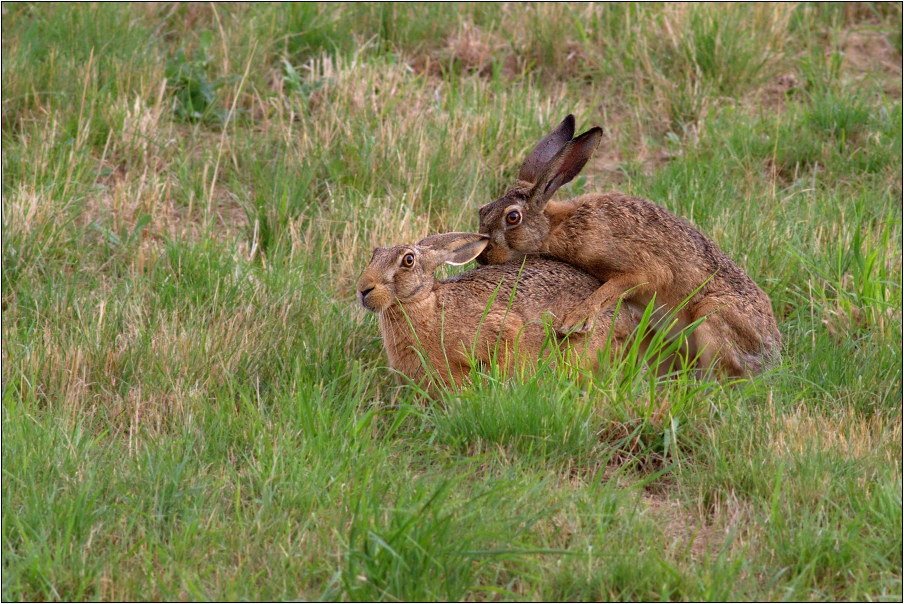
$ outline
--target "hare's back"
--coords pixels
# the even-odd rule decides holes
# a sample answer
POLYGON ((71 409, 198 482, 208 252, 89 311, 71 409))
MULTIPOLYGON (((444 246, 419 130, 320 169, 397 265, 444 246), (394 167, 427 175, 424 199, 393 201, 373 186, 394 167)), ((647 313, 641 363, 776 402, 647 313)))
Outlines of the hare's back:
POLYGON ((523 263, 519 260, 500 264, 482 266, 443 281, 447 284, 456 284, 455 288, 466 288, 472 296, 488 302, 495 294, 496 302, 507 304, 514 290, 513 304, 520 306, 528 304, 546 307, 570 307, 578 304, 603 285, 599 280, 580 269, 561 261, 541 256, 528 256, 523 263))

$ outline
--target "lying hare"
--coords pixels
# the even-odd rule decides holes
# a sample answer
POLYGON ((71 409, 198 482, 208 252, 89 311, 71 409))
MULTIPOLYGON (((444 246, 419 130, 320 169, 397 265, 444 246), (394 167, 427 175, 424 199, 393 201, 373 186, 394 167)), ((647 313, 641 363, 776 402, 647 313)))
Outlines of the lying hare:
MULTIPOLYGON (((511 370, 518 360, 539 360, 548 335, 544 325, 544 314, 560 315, 600 288, 599 281, 578 269, 553 259, 534 257, 527 260, 479 268, 442 281, 434 278, 434 272, 441 264, 462 265, 475 258, 489 242, 485 236, 471 233, 448 233, 427 237, 417 244, 375 249, 370 262, 356 284, 360 302, 368 310, 379 313, 380 329, 391 368, 418 382, 437 380, 447 386, 452 382, 460 385, 469 372, 472 358, 484 364, 496 362, 511 370), (425 370, 421 357, 429 363, 430 369, 425 370)), ((596 360, 596 352, 605 349, 613 316, 611 309, 597 319, 600 328, 586 334, 575 334, 560 341, 592 361, 596 360)), ((636 320, 629 311, 619 312, 613 331, 611 350, 619 348, 636 327, 636 320)))
POLYGON ((587 329, 587 320, 623 299, 634 307, 646 307, 654 296, 660 319, 670 312, 677 312, 675 330, 705 318, 688 339, 685 353, 698 359, 698 367, 704 371, 714 367, 733 376, 755 374, 774 365, 779 356, 780 338, 769 298, 737 264, 691 224, 650 201, 616 193, 589 194, 565 201, 549 201, 554 192, 579 174, 600 142, 602 131, 598 126, 573 139, 575 122, 571 114, 533 149, 520 169, 518 181, 502 197, 480 208, 480 232, 488 235, 491 241, 478 259, 480 264, 505 262, 527 254, 544 253, 584 269, 605 283, 596 291, 567 312, 557 329, 561 334, 587 329))

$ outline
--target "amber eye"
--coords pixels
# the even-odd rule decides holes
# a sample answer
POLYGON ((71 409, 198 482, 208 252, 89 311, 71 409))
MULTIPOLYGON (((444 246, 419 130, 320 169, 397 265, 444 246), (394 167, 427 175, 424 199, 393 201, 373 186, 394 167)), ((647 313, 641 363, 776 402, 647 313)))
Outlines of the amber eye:
POLYGON ((406 268, 411 268, 414 264, 414 255, 408 252, 402 259, 401 265, 406 268))
POLYGON ((520 211, 516 210, 512 210, 507 214, 505 219, 507 224, 511 226, 517 225, 521 222, 522 218, 520 211))

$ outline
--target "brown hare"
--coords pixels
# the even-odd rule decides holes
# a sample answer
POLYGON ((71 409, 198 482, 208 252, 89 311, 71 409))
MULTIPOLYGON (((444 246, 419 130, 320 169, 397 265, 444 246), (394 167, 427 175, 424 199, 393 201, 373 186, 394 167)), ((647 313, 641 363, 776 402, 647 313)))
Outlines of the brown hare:
MULTIPOLYGON (((481 267, 445 280, 436 280, 433 272, 442 264, 462 265, 475 258, 489 242, 485 236, 471 233, 447 233, 428 237, 413 245, 377 248, 357 284, 358 299, 365 309, 379 313, 379 324, 390 367, 416 382, 461 385, 470 370, 471 358, 485 365, 496 362, 511 370, 520 361, 536 361, 546 354, 547 331, 544 321, 545 315, 563 313, 597 290, 601 283, 583 271, 553 259, 536 257, 498 265, 481 267), (426 371, 422 359, 431 366, 426 371)), ((598 351, 605 350, 614 312, 610 309, 597 320, 599 327, 591 332, 556 338, 553 332, 554 345, 581 356, 581 362, 596 362, 598 351)), ((620 348, 636 327, 636 319, 629 311, 617 313, 610 351, 620 348)))
POLYGON ((565 201, 551 201, 554 192, 579 174, 601 140, 602 130, 596 126, 574 139, 574 117, 570 115, 532 150, 520 169, 518 180, 502 197, 480 208, 480 232, 489 236, 490 242, 478 258, 480 264, 507 262, 527 254, 546 254, 585 270, 603 282, 602 286, 566 313, 557 330, 562 334, 587 329, 587 320, 615 304, 621 298, 634 307, 646 307, 655 295, 658 319, 676 311, 675 330, 705 318, 686 341, 684 354, 696 359, 701 374, 713 368, 737 377, 756 374, 773 366, 779 359, 780 339, 769 298, 744 271, 694 226, 650 201, 618 193, 588 194, 565 201))

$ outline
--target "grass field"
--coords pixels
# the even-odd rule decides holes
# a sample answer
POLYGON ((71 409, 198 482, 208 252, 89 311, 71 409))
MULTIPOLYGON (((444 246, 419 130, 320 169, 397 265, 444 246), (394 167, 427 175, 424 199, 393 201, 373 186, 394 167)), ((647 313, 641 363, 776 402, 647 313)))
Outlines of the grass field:
POLYGON ((506 4, 321 5, 119 4, 2 4, 2 598, 8 600, 263 599, 417 600, 901 600, 902 596, 902 4, 536 5, 506 4), (605 139, 582 175, 558 196, 616 189, 650 198, 696 224, 738 262, 770 296, 785 344, 781 369, 733 387, 681 378, 656 386, 631 359, 588 377, 554 367, 507 380, 493 370, 430 404, 412 386, 398 385, 386 365, 375 317, 356 304, 353 286, 375 246, 412 242, 431 232, 477 229, 477 207, 505 191, 527 151, 568 113, 576 114, 579 131, 601 124, 605 139))

